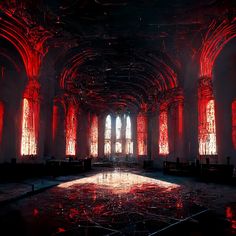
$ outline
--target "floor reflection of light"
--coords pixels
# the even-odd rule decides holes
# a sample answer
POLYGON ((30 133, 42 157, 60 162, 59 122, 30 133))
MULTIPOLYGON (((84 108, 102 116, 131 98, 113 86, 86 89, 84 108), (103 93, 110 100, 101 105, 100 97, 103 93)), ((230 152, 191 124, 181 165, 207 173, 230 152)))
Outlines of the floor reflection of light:
POLYGON ((165 191, 170 191, 173 189, 180 187, 179 185, 164 181, 152 178, 139 175, 131 173, 120 171, 108 171, 110 172, 105 172, 96 174, 92 176, 60 184, 59 187, 62 188, 69 188, 76 184, 94 184, 99 185, 105 187, 109 189, 115 194, 119 194, 126 193, 130 192, 133 187, 136 186, 136 187, 140 186, 140 187, 145 184, 157 185, 159 187, 165 189, 165 191))

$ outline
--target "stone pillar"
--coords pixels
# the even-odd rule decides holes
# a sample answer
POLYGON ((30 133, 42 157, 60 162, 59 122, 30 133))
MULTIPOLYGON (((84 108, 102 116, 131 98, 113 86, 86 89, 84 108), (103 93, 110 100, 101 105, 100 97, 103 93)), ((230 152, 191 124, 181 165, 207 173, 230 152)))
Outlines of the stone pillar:
POLYGON ((226 164, 227 162, 227 156, 231 156, 231 164, 236 164, 235 158, 234 158, 236 151, 234 150, 232 134, 233 130, 232 117, 232 106, 233 98, 229 91, 231 90, 229 89, 221 92, 223 93, 221 94, 217 94, 215 101, 215 115, 216 127, 217 147, 218 159, 218 163, 222 164, 226 164))
POLYGON ((11 162, 12 159, 16 159, 17 161, 21 161, 21 152, 20 154, 21 147, 21 130, 18 130, 18 127, 22 127, 22 106, 23 102, 22 101, 19 103, 19 107, 21 107, 20 112, 17 114, 15 110, 14 111, 15 106, 9 102, 8 101, 5 103, 4 112, 3 129, 1 146, 2 152, 2 161, 5 162, 11 162), (16 137, 17 133, 18 133, 20 138, 16 137), (15 115, 19 116, 15 118, 14 115, 15 115))
POLYGON ((137 114, 132 114, 130 115, 131 123, 132 136, 133 144, 133 156, 137 158, 137 114))
POLYGON ((184 148, 185 158, 188 160, 194 161, 198 156, 198 101, 197 84, 197 80, 193 78, 195 77, 190 77, 186 82, 186 88, 184 88, 184 92, 185 104, 183 113, 183 117, 184 123, 183 128, 185 136, 184 143, 184 148))
POLYGON ((168 123, 167 121, 168 133, 168 141, 169 149, 168 160, 173 161, 175 161, 176 155, 175 150, 176 152, 176 113, 175 104, 171 104, 168 106, 167 113, 167 117, 168 123))
POLYGON ((150 130, 149 128, 149 133, 151 137, 151 159, 154 160, 157 158, 158 154, 158 145, 159 129, 158 124, 157 111, 156 111, 152 113, 151 117, 151 121, 149 126, 150 130))
POLYGON ((66 150, 65 130, 65 123, 66 117, 65 110, 62 104, 60 103, 55 103, 57 104, 53 104, 57 107, 58 110, 56 120, 57 124, 55 132, 55 137, 53 141, 53 155, 52 153, 53 158, 57 159, 61 159, 60 160, 65 158, 66 150))
POLYGON ((152 148, 152 144, 153 128, 153 115, 149 113, 147 115, 147 158, 150 159, 152 158, 152 152, 153 152, 152 148))
POLYGON ((175 149, 176 157, 179 157, 180 159, 181 160, 186 161, 186 159, 183 154, 184 142, 184 138, 183 121, 184 123, 183 118, 184 106, 183 99, 182 99, 178 101, 176 105, 176 123, 175 127, 176 127, 175 133, 176 137, 175 142, 175 149))
POLYGON ((77 140, 78 143, 77 144, 78 148, 77 152, 77 156, 82 159, 89 156, 89 118, 88 113, 82 110, 80 110, 79 114, 78 123, 77 140))
POLYGON ((98 156, 99 158, 103 158, 104 156, 104 143, 105 127, 105 119, 106 117, 102 114, 101 113, 98 117, 98 156))

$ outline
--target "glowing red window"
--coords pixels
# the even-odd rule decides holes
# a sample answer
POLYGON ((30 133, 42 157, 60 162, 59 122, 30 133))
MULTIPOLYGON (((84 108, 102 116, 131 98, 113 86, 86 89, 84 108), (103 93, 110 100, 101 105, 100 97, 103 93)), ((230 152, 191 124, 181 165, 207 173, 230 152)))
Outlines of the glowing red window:
POLYGON ((199 154, 202 155, 216 155, 217 153, 216 137, 215 116, 215 104, 214 100, 202 100, 199 105, 199 113, 200 111, 199 118, 199 154))
POLYGON ((122 153, 122 133, 121 135, 122 127, 122 122, 120 117, 118 116, 116 119, 116 137, 115 152, 118 153, 122 153))
POLYGON ((39 106, 38 102, 32 101, 34 100, 24 98, 23 100, 22 119, 22 128, 21 149, 21 155, 36 155, 37 153, 38 130, 39 112, 39 106))
POLYGON ((169 153, 168 133, 168 118, 167 111, 163 111, 160 113, 159 122, 159 154, 162 155, 168 155, 169 153))
POLYGON ((77 128, 77 123, 76 110, 74 106, 75 105, 69 105, 66 118, 66 155, 68 156, 72 156, 76 155, 76 146, 77 128))
POLYGON ((137 117, 137 137, 138 155, 147 155, 147 117, 145 115, 141 114, 140 113, 137 117))
POLYGON ((95 115, 93 115, 91 119, 90 130, 90 152, 91 156, 96 157, 98 156, 98 117, 95 115))

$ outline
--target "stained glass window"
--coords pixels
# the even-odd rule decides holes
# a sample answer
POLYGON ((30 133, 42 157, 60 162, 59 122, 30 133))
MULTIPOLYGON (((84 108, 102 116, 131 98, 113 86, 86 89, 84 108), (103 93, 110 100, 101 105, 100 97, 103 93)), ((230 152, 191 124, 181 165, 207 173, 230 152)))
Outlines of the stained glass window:
POLYGON ((122 125, 121 118, 118 116, 116 119, 116 139, 121 139, 121 129, 122 125))
POLYGON ((122 153, 122 145, 121 141, 117 141, 115 147, 115 149, 116 153, 122 153))
POLYGON ((107 115, 105 122, 105 137, 104 150, 104 154, 106 155, 110 155, 111 153, 111 116, 109 115, 107 115))
POLYGON ((122 139, 121 141, 122 136, 121 131, 122 133, 122 124, 120 116, 119 115, 116 119, 116 139, 115 152, 118 153, 122 153, 122 139))
POLYGON ((109 114, 106 118, 105 125, 105 139, 111 139, 111 117, 109 114))
POLYGON ((111 141, 109 140, 105 140, 104 150, 104 154, 106 155, 110 155, 111 153, 111 141))
POLYGON ((214 100, 210 100, 206 102, 204 100, 200 105, 201 107, 200 112, 203 114, 200 114, 200 118, 201 118, 199 126, 199 154, 202 155, 216 155, 217 153, 216 136, 215 117, 215 105, 214 100))
POLYGON ((167 111, 163 111, 160 113, 159 122, 159 154, 162 155, 168 155, 169 153, 168 133, 168 120, 167 111))
POLYGON ((22 119, 22 128, 21 149, 21 155, 36 155, 37 153, 37 148, 38 128, 39 109, 39 105, 38 102, 34 102, 33 100, 24 98, 23 100, 22 119))
POLYGON ((126 139, 131 139, 131 121, 129 116, 127 116, 126 121, 126 139))
POLYGON ((91 156, 96 157, 98 156, 98 117, 95 115, 94 114, 91 118, 90 131, 90 152, 91 156))
POLYGON ((140 113, 137 117, 137 141, 138 151, 138 155, 147 155, 147 117, 145 115, 141 114, 140 113))
POLYGON ((77 123, 76 110, 74 106, 75 105, 69 105, 66 117, 66 155, 71 156, 77 155, 76 154, 76 146, 77 128, 77 123))
POLYGON ((127 116, 126 121, 126 131, 125 135, 126 139, 126 154, 133 154, 133 144, 132 139, 131 124, 131 120, 129 116, 127 116))

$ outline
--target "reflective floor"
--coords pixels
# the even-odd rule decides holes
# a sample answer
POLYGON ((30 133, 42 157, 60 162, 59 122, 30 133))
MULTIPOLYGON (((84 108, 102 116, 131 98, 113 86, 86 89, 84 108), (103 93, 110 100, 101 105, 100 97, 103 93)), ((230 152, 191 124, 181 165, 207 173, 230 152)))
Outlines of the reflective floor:
MULTIPOLYGON (((200 216, 208 213, 208 204, 204 200, 202 195, 198 191, 194 191, 183 185, 140 175, 123 170, 116 170, 112 171, 106 171, 87 177, 58 185, 58 186, 46 191, 24 199, 20 200, 4 209, 0 212, 1 228, 6 235, 11 235, 15 233, 22 235, 96 235, 158 235, 186 222, 193 222, 200 216)), ((236 225, 235 205, 231 205, 226 208, 227 225, 231 229, 227 231, 230 234, 236 233, 236 225)))

